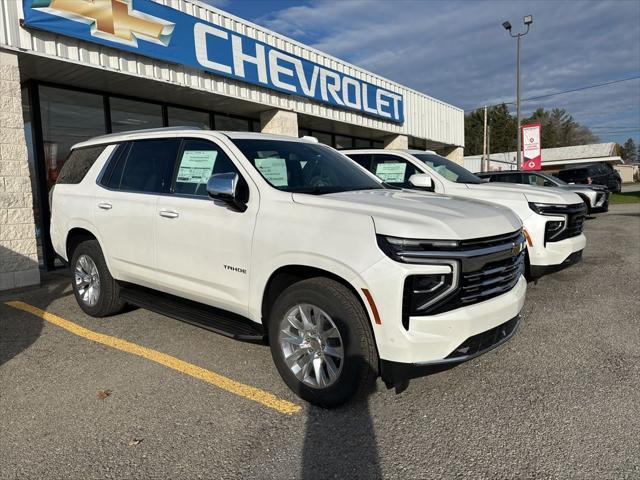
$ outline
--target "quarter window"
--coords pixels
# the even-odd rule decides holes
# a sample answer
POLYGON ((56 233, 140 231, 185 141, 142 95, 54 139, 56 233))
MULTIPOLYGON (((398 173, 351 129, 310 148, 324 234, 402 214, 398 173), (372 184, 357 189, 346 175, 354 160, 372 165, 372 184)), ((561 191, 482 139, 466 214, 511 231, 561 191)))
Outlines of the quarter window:
POLYGON ((103 152, 107 145, 89 147, 76 149, 72 151, 64 164, 58 176, 56 184, 79 184, 84 178, 97 159, 103 152))

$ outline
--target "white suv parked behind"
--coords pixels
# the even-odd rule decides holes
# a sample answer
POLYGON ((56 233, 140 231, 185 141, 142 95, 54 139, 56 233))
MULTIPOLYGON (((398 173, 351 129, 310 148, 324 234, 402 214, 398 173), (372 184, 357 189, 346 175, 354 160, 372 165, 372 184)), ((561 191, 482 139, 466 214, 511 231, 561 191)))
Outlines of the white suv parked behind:
POLYGON ((126 302, 154 310, 238 339, 269 341, 276 367, 288 386, 306 401, 333 407, 368 389, 380 374, 389 387, 402 384, 421 366, 458 362, 474 357, 507 340, 515 332, 527 287, 522 275, 524 240, 519 219, 509 210, 493 204, 384 188, 374 176, 331 148, 309 141, 260 134, 182 129, 161 129, 103 136, 74 146, 52 193, 52 242, 57 253, 71 264, 74 293, 82 310, 97 317, 118 313, 126 302))
POLYGON ((373 150, 343 150, 342 152, 373 173, 389 185, 404 188, 418 188, 439 193, 492 202, 511 208, 522 220, 527 241, 527 273, 531 280, 579 262, 586 244, 586 238, 582 232, 587 209, 582 199, 574 193, 553 188, 497 183, 488 183, 459 165, 431 151, 409 150, 373 150))

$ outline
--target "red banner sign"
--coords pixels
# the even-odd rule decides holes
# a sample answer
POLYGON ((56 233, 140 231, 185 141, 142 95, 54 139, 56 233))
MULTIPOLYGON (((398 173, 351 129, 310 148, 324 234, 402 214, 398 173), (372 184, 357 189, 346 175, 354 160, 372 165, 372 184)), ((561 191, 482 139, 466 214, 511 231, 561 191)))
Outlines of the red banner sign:
POLYGON ((522 170, 541 170, 541 125, 539 124, 522 125, 522 145, 523 151, 522 170))

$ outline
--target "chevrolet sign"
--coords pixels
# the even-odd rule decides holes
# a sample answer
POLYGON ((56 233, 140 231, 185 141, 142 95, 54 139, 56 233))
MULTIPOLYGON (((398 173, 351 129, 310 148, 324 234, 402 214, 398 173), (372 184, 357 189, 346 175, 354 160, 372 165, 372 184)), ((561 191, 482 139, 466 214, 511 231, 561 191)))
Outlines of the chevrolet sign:
POLYGON ((44 30, 166 61, 191 67, 285 93, 304 97, 339 108, 348 109, 396 123, 404 122, 404 104, 402 95, 371 84, 273 47, 267 44, 149 0, 23 0, 24 27, 44 30))

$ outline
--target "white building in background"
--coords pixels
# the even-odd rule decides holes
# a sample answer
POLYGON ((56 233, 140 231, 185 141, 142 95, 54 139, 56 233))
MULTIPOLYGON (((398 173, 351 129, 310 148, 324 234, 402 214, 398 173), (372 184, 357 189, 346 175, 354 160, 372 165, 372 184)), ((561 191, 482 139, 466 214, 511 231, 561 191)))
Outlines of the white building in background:
MULTIPOLYGON (((553 172, 576 165, 606 162, 615 167, 625 162, 616 154, 615 143, 602 143, 597 144, 541 149, 542 170, 553 172)), ((489 170, 516 170, 516 151, 503 153, 490 153, 489 170)), ((464 167, 473 172, 483 171, 482 160, 482 154, 472 156, 465 156, 463 162, 464 167)))
POLYGON ((461 163, 464 143, 464 111, 196 0, 122 0, 116 5, 111 1, 28 0, 0 1, 0 262, 0 290, 39 282, 39 270, 55 268, 55 260, 49 237, 48 191, 54 183, 71 145, 99 134, 160 126, 186 125, 223 130, 251 130, 295 136, 312 135, 336 148, 407 147, 435 150, 461 163))

